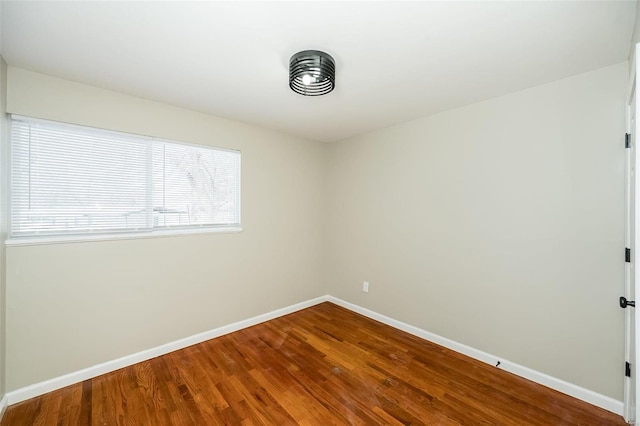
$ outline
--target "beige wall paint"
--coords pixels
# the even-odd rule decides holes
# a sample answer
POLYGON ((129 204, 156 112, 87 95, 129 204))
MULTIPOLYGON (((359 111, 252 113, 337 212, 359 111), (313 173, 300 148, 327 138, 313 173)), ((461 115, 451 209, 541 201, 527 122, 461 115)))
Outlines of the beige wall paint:
POLYGON ((15 389, 323 294, 328 293, 466 344, 618 399, 622 399, 623 312, 615 304, 623 286, 623 159, 624 101, 627 78, 626 64, 621 64, 429 117, 331 145, 323 145, 199 113, 9 67, 8 110, 14 113, 241 150, 243 163, 243 233, 18 247, 7 248, 7 390, 15 389), (363 279, 372 282, 368 296, 360 292, 363 279))
POLYGON ((375 132, 331 145, 327 183, 328 209, 328 293, 440 335, 603 394, 622 400, 623 312, 616 303, 623 290, 624 151, 623 144, 627 63, 620 64, 375 132), (370 282, 370 294, 361 293, 363 279, 370 282))
POLYGON ((325 175, 325 145, 179 108, 9 67, 8 111, 14 113, 239 150, 242 154, 242 233, 186 236, 134 240, 7 247, 7 390, 12 390, 286 306, 323 294, 323 246, 320 226, 325 209, 321 199, 325 175))
POLYGON ((640 9, 638 1, 636 1, 636 14, 634 27, 632 35, 631 46, 629 56, 629 68, 631 71, 633 60, 634 62, 635 54, 636 44, 640 42, 640 9))
MULTIPOLYGON (((5 366, 6 352, 5 329, 6 297, 6 252, 4 243, 6 239, 7 222, 6 218, 7 186, 7 178, 6 173, 0 173, 0 399, 5 393, 5 366)), ((6 113, 7 69, 7 64, 0 55, 0 170, 7 170, 8 164, 8 137, 9 125, 6 113)))

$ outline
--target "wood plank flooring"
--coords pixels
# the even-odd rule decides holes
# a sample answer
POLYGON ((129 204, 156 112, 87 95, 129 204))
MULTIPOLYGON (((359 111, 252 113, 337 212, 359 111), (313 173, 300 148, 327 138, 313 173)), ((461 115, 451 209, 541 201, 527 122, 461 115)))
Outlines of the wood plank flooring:
POLYGON ((261 425, 425 424, 436 425, 625 425, 621 417, 364 317, 330 303, 323 304, 113 372, 9 407, 0 425, 261 425))

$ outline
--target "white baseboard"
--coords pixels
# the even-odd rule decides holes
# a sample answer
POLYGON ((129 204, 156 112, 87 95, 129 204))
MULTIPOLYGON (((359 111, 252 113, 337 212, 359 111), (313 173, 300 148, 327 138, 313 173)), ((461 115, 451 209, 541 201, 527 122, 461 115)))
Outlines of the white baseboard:
POLYGON ((3 416, 8 405, 8 399, 6 394, 2 396, 2 397, 0 400, 0 421, 2 420, 3 416))
POLYGON ((470 357, 494 366, 500 361, 499 368, 542 385, 584 401, 617 414, 623 415, 623 402, 540 372, 474 348, 394 319, 335 297, 328 295, 328 301, 365 316, 429 341, 470 357))
POLYGON ((144 361, 190 346, 276 318, 310 307, 328 300, 328 296, 323 296, 306 301, 227 325, 139 352, 61 376, 15 390, 7 393, 4 400, 10 405, 86 380, 144 361))
POLYGON ((500 362, 499 368, 620 415, 623 415, 623 402, 617 400, 501 358, 394 319, 332 296, 327 295, 276 310, 245 320, 234 323, 110 361, 9 392, 0 401, 0 413, 9 405, 13 404, 122 368, 245 328, 328 301, 365 316, 488 364, 495 365, 500 362))

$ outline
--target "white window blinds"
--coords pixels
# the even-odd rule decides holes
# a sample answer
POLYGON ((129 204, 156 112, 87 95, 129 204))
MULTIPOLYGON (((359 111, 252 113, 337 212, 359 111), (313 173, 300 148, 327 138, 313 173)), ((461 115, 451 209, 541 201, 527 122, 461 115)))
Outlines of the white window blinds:
POLYGON ((164 228, 190 228, 238 226, 240 222, 240 152, 177 143, 133 135, 20 117, 12 117, 11 158, 11 202, 10 229, 12 238, 53 235, 77 235, 95 233, 148 232, 164 228))

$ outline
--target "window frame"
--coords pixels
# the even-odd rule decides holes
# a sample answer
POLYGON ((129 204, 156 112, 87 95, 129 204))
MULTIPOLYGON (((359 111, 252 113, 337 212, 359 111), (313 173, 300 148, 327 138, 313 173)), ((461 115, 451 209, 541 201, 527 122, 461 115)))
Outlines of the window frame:
MULTIPOLYGON (((243 231, 242 222, 242 154, 240 150, 168 139, 96 127, 38 118, 15 114, 9 114, 8 162, 5 177, 8 183, 7 200, 4 211, 7 216, 8 234, 4 245, 11 246, 52 244, 98 241, 129 240, 133 239, 162 238, 177 236, 229 233, 238 233, 243 231), (14 193, 13 188, 13 144, 12 129, 15 121, 50 124, 83 130, 102 132, 114 136, 121 135, 125 137, 145 140, 149 142, 191 147, 207 150, 232 152, 238 154, 238 192, 237 197, 238 223, 230 224, 200 224, 151 228, 147 230, 120 231, 115 230, 57 233, 46 232, 41 234, 23 235, 12 235, 12 213, 14 193)), ((153 198, 153 191, 146 196, 153 198)))

